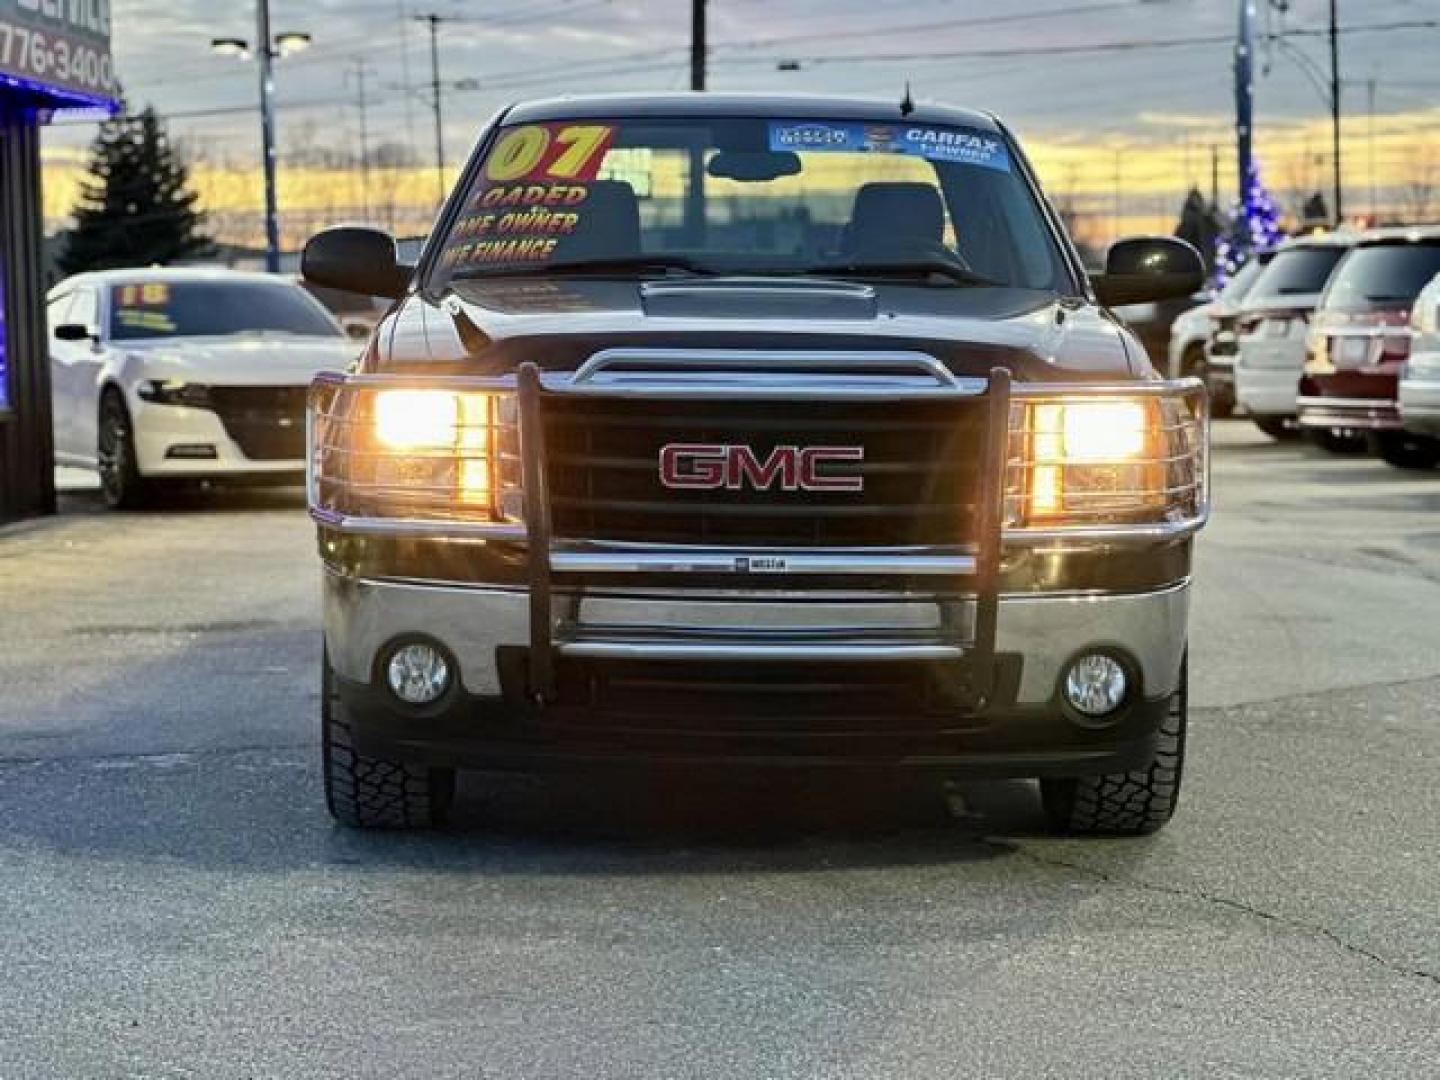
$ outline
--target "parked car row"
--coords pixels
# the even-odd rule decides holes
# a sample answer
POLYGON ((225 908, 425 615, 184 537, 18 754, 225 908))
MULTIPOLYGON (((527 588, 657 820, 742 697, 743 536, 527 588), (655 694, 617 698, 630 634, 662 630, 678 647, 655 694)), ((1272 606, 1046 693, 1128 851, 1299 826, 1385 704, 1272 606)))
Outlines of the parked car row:
POLYGON ((1440 228, 1391 228, 1296 237, 1249 263, 1215 299, 1177 318, 1170 340, 1171 372, 1204 375, 1218 404, 1215 415, 1224 415, 1228 392, 1233 386, 1233 399, 1267 435, 1279 439, 1301 431, 1331 452, 1354 452, 1373 447, 1389 464, 1404 468, 1432 468, 1440 460, 1440 228), (1197 368, 1199 348, 1204 349, 1204 364, 1197 368))

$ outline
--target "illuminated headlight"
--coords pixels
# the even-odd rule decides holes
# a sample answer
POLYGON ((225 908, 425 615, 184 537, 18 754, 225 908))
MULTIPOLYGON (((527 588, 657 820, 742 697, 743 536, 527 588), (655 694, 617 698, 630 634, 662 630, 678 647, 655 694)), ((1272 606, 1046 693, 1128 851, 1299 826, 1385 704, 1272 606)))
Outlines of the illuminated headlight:
POLYGON ((1060 397, 1019 402, 1013 410, 1006 512, 1008 528, 1056 528, 1161 523, 1203 516, 1205 494, 1203 398, 1196 396, 1060 397))
POLYGON ((372 413, 374 441, 388 454, 377 462, 377 481, 436 494, 452 494, 461 504, 489 505, 492 493, 492 431, 495 420, 496 398, 492 395, 425 389, 382 390, 374 396, 372 413))

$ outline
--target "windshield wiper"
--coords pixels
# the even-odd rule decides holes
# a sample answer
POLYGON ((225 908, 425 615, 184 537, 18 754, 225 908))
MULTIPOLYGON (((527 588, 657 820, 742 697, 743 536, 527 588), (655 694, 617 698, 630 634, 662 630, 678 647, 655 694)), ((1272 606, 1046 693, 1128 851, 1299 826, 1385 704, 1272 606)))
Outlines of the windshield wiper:
POLYGON ((575 276, 629 273, 661 273, 678 272, 695 275, 712 275, 718 272, 686 256, 652 253, 584 260, 469 268, 457 272, 452 276, 458 280, 469 280, 518 276, 575 276))
POLYGON ((957 263, 945 259, 920 257, 911 259, 876 261, 864 261, 850 260, 815 264, 806 268, 806 272, 858 276, 891 276, 914 275, 941 276, 958 285, 969 287, 1003 287, 1001 283, 976 273, 957 263))

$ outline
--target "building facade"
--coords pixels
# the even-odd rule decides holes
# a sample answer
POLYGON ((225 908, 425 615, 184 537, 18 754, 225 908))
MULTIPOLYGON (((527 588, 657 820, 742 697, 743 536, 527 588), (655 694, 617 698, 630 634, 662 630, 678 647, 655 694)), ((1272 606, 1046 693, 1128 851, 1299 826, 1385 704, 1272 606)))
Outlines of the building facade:
POLYGON ((57 114, 76 110, 114 112, 117 96, 110 46, 110 0, 0 0, 0 520, 52 512, 55 506, 49 368, 41 259, 42 225, 40 129, 57 114))

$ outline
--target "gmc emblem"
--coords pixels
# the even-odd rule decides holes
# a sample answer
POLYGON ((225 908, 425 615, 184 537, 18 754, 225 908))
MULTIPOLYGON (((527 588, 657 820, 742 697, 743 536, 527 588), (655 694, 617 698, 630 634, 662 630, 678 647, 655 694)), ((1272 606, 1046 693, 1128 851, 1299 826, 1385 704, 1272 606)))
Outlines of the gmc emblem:
POLYGON ((863 491, 864 479, 858 472, 844 473, 836 471, 839 466, 864 463, 864 448, 859 446, 775 447, 763 461, 751 447, 744 445, 672 443, 662 447, 659 457, 659 479, 666 488, 685 490, 768 490, 855 493, 863 491))

